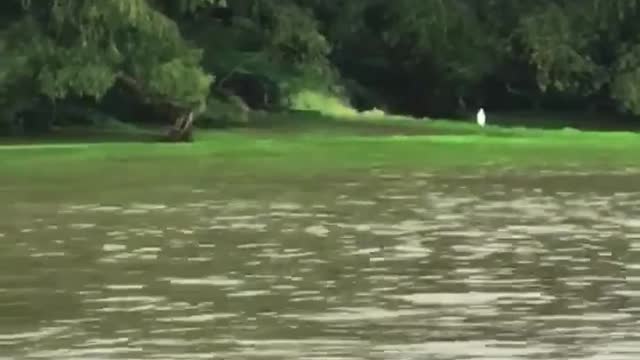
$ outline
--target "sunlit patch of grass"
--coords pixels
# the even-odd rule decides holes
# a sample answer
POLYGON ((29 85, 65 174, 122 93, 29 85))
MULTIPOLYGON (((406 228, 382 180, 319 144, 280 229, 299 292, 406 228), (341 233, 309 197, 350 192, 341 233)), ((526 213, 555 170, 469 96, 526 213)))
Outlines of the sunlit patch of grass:
POLYGON ((384 122, 393 121, 405 121, 428 120, 413 117, 386 113, 384 110, 376 108, 360 111, 355 109, 345 101, 334 95, 312 90, 303 90, 292 95, 289 99, 289 105, 292 110, 314 112, 330 118, 344 120, 376 120, 384 122))
POLYGON ((290 106, 293 110, 308 111, 316 111, 324 115, 349 118, 357 116, 358 112, 346 104, 340 99, 338 97, 325 94, 317 91, 307 90, 303 90, 289 97, 290 106))

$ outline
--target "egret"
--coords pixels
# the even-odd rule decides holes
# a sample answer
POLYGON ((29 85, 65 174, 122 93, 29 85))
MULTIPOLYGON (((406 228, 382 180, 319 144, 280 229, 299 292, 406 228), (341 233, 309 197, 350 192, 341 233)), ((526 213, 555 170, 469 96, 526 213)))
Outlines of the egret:
POLYGON ((481 109, 479 110, 476 117, 478 125, 479 125, 482 127, 484 127, 486 123, 486 116, 483 108, 479 108, 481 109))

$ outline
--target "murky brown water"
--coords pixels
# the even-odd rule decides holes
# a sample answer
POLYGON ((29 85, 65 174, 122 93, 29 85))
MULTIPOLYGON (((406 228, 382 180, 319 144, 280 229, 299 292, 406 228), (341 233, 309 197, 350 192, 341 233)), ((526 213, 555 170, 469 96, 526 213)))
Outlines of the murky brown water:
POLYGON ((234 191, 234 185, 212 184, 209 189, 166 188, 151 195, 113 192, 109 201, 102 202, 23 197, 6 190, 0 210, 0 357, 59 359, 481 359, 639 359, 640 350, 640 177, 630 176, 562 176, 545 178, 515 177, 490 178, 476 177, 442 178, 425 174, 399 176, 380 174, 319 183, 302 182, 296 187, 263 184, 257 188, 234 191))

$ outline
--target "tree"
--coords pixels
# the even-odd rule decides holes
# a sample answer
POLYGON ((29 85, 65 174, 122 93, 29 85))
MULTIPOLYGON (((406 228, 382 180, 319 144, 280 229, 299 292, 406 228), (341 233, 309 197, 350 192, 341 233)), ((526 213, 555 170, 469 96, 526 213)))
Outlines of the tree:
POLYGON ((372 0, 364 2, 352 2, 340 8, 331 8, 328 4, 318 5, 319 11, 330 24, 324 24, 335 50, 332 57, 348 77, 354 78, 370 87, 378 88, 391 103, 391 108, 397 111, 407 110, 418 115, 450 112, 463 98, 472 96, 481 82, 496 69, 501 53, 500 39, 486 29, 487 25, 480 17, 479 9, 483 2, 460 0, 443 1, 439 0, 400 0, 394 1, 372 0))
POLYGON ((640 27, 636 20, 640 14, 640 0, 590 0, 579 2, 567 0, 520 1, 508 0, 403 0, 389 1, 383 0, 357 1, 344 3, 298 0, 314 7, 321 20, 334 50, 332 57, 344 73, 371 88, 378 89, 397 111, 431 115, 448 115, 466 103, 480 104, 492 98, 495 105, 516 101, 517 97, 535 98, 575 99, 579 104, 616 102, 622 110, 640 114, 640 27))
POLYGON ((234 75, 279 81, 278 90, 286 94, 308 88, 339 93, 342 87, 335 83, 346 84, 360 108, 382 107, 394 112, 433 116, 449 116, 470 106, 509 107, 527 106, 532 103, 551 104, 550 99, 565 109, 600 103, 611 109, 640 114, 640 25, 640 0, 532 0, 374 0, 341 2, 320 0, 228 0, 222 16, 227 27, 210 18, 213 11, 220 11, 216 0, 7 0, 0 4, 0 108, 10 120, 23 109, 74 98, 101 100, 110 89, 128 89, 142 102, 153 104, 175 122, 174 137, 184 137, 208 96, 213 72, 220 75, 219 86, 234 75))
POLYGON ((519 38, 525 49, 531 62, 537 68, 537 81, 542 89, 571 94, 584 98, 596 95, 607 98, 618 103, 619 107, 635 114, 640 114, 640 88, 638 84, 640 73, 637 69, 640 64, 640 26, 636 20, 640 12, 640 0, 589 0, 579 4, 573 1, 563 1, 548 1, 535 7, 529 12, 522 15, 519 26, 519 38))
MULTIPOLYGON (((119 83, 136 92, 144 102, 168 105, 177 110, 175 124, 181 137, 190 131, 192 115, 205 103, 213 77, 200 68, 201 52, 183 39, 175 22, 159 10, 159 2, 150 0, 43 0, 36 2, 25 0, 8 0, 13 6, 14 16, 3 21, 0 36, 0 48, 3 64, 0 74, 0 89, 13 105, 9 117, 28 105, 35 99, 44 98, 55 101, 72 96, 99 100, 110 89, 119 83), (19 93, 14 92, 16 88, 24 89, 19 93)), ((185 8, 210 0, 181 0, 185 8)))

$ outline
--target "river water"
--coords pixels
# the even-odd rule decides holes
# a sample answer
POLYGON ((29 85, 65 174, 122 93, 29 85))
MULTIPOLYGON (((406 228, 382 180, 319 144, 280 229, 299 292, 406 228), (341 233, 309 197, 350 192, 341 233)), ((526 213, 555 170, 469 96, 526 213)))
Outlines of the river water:
POLYGON ((212 182, 208 188, 192 188, 186 185, 153 187, 133 192, 113 189, 108 197, 61 196, 52 184, 51 196, 24 196, 5 188, 0 213, 0 357, 44 359, 576 359, 640 359, 640 177, 634 175, 444 176, 423 173, 395 174, 376 172, 353 177, 253 185, 212 182))

